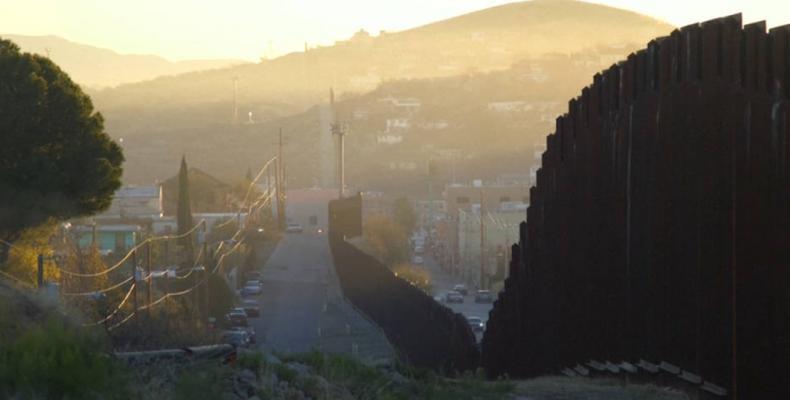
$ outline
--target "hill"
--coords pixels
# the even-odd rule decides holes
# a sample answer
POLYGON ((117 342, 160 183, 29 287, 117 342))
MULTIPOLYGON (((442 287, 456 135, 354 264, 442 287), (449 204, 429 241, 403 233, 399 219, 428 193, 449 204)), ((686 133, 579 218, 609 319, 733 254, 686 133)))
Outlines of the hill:
POLYGON ((503 168, 518 166, 519 171, 529 170, 530 162, 520 161, 509 143, 516 139, 522 150, 540 141, 551 129, 554 117, 565 101, 587 84, 590 76, 627 56, 653 38, 670 33, 672 27, 655 19, 615 8, 568 0, 539 0, 499 6, 404 31, 372 36, 361 30, 349 40, 253 64, 165 77, 92 93, 96 105, 103 112, 110 135, 123 138, 127 160, 125 181, 143 184, 162 176, 159 167, 177 164, 178 155, 186 154, 202 169, 222 179, 233 177, 272 154, 277 128, 283 127, 287 135, 286 156, 298 161, 298 168, 290 169, 291 187, 327 184, 332 177, 332 144, 326 129, 328 87, 334 87, 342 104, 347 99, 357 109, 342 117, 353 121, 354 134, 349 137, 349 178, 360 184, 372 165, 392 180, 402 174, 389 174, 390 168, 402 170, 403 180, 423 169, 426 157, 442 157, 460 147, 465 157, 473 157, 477 171, 494 171, 494 160, 503 168), (397 119, 398 114, 374 111, 390 96, 419 98, 422 105, 416 118, 423 124, 445 119, 451 129, 441 130, 413 125, 406 129, 403 144, 391 143, 376 160, 370 150, 394 139, 387 136, 387 119, 397 119), (522 113, 490 112, 488 103, 513 102, 540 103, 541 110, 522 113), (233 125, 234 77, 238 84, 238 123, 233 125), (481 147, 478 135, 488 137, 481 147), (353 158, 358 149, 362 158, 353 158))
MULTIPOLYGON (((346 173, 349 184, 369 190, 396 191, 406 194, 424 191, 427 187, 427 160, 432 160, 438 169, 435 182, 464 181, 476 178, 494 179, 502 173, 528 174, 537 161, 531 155, 543 147, 546 135, 554 129, 555 118, 565 109, 569 98, 590 82, 593 75, 611 64, 612 48, 599 48, 570 55, 552 55, 527 59, 505 70, 448 77, 390 81, 365 94, 345 96, 336 101, 337 118, 349 125, 346 143, 346 173)), ((239 179, 248 165, 254 168, 275 154, 278 129, 283 128, 289 188, 332 184, 334 171, 334 145, 329 131, 330 111, 327 92, 323 103, 300 113, 267 121, 235 125, 211 123, 191 128, 165 128, 123 140, 127 158, 125 179, 139 184, 159 176, 157 171, 177 165, 179 154, 187 154, 192 164, 219 177, 239 179)), ((615 51, 623 58, 635 48, 625 47, 615 51)))
POLYGON ((160 107, 204 105, 221 111, 200 115, 208 119, 230 121, 232 116, 233 78, 238 79, 238 98, 241 114, 246 116, 249 111, 261 116, 280 115, 302 109, 322 99, 328 87, 333 86, 337 92, 366 92, 389 80, 449 76, 472 72, 482 72, 506 68, 525 57, 553 53, 568 54, 600 45, 619 46, 629 43, 643 43, 654 37, 670 33, 672 26, 648 17, 620 9, 569 0, 537 0, 499 6, 400 32, 383 32, 375 37, 362 30, 348 40, 336 42, 333 46, 312 48, 258 63, 160 78, 150 81, 125 85, 95 94, 96 102, 106 113, 124 109, 134 109, 143 104, 160 107))
POLYGON ((192 60, 173 62, 157 56, 149 55, 130 55, 120 54, 110 50, 77 43, 55 36, 28 36, 8 34, 0 34, 1 37, 11 40, 17 44, 23 51, 47 55, 69 74, 74 81, 91 88, 98 88, 115 86, 121 84, 148 80, 167 75, 175 75, 198 70, 221 68, 246 63, 239 60, 192 60))

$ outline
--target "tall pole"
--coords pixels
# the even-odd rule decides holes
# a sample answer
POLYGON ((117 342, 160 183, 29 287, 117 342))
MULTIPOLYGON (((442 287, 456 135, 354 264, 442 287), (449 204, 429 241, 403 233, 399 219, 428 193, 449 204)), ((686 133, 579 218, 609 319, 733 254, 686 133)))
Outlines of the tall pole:
POLYGON ((284 172, 283 149, 283 141, 282 128, 280 128, 279 133, 278 155, 277 159, 276 182, 276 191, 278 222, 279 229, 285 229, 285 216, 284 203, 285 199, 284 186, 284 180, 285 176, 284 172))
POLYGON ((43 254, 39 254, 37 260, 37 285, 39 290, 43 289, 44 281, 44 258, 43 254))
POLYGON ((138 311, 138 300, 137 293, 138 295, 137 284, 137 251, 133 249, 132 254, 132 278, 134 286, 133 293, 132 292, 133 298, 133 309, 135 313, 138 311))
POLYGON ((280 215, 280 207, 281 209, 280 201, 280 189, 279 182, 280 178, 279 169, 279 159, 274 165, 274 177, 275 181, 274 186, 274 205, 276 209, 276 218, 277 216, 276 223, 278 228, 282 227, 281 226, 280 215))
POLYGON ((332 89, 330 89, 330 106, 332 113, 332 120, 331 129, 332 135, 338 135, 338 149, 336 169, 337 169, 337 180, 339 199, 344 196, 345 181, 344 166, 344 137, 346 133, 344 125, 337 120, 337 115, 334 103, 334 93, 332 89))
POLYGON ((205 313, 204 315, 207 319, 209 316, 209 283, 208 278, 210 262, 211 258, 209 254, 208 243, 207 228, 207 224, 205 220, 203 222, 203 233, 204 231, 203 240, 203 256, 204 254, 203 265, 204 268, 203 273, 204 286, 205 294, 204 298, 205 304, 204 309, 205 313))
POLYGON ((480 219, 480 272, 479 289, 485 289, 484 278, 485 254, 485 227, 483 215, 484 211, 484 200, 483 191, 481 187, 480 192, 480 211, 479 215, 480 219))
MULTIPOLYGON (((147 284, 147 288, 146 293, 147 299, 146 304, 150 305, 152 301, 152 287, 153 279, 151 275, 151 262, 152 258, 151 249, 151 243, 150 241, 146 243, 146 262, 147 284)), ((150 308, 148 308, 148 315, 150 318, 150 308)))
POLYGON ((341 127, 339 135, 339 172, 340 176, 339 181, 339 196, 342 198, 344 195, 345 182, 344 165, 344 137, 345 133, 342 127, 341 127))

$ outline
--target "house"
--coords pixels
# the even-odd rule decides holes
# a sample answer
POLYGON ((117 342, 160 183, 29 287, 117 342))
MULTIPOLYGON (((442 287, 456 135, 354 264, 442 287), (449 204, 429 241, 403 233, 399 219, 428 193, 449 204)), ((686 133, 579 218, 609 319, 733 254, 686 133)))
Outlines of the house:
POLYGON ((377 137, 377 143, 382 144, 391 145, 401 143, 403 140, 403 136, 399 135, 382 135, 377 137))
POLYGON ((386 132, 390 132, 396 130, 405 130, 411 128, 411 123, 409 119, 405 118, 390 118, 386 120, 386 132))
POLYGON ((163 213, 163 199, 161 186, 158 185, 154 186, 126 186, 121 188, 114 193, 112 202, 108 210, 96 217, 104 219, 149 219, 160 217, 163 213))
POLYGON ((95 244, 95 245, 102 255, 115 254, 123 254, 129 251, 139 242, 143 230, 141 226, 128 224, 107 224, 103 225, 75 225, 73 231, 76 242, 81 249, 86 249, 95 244))

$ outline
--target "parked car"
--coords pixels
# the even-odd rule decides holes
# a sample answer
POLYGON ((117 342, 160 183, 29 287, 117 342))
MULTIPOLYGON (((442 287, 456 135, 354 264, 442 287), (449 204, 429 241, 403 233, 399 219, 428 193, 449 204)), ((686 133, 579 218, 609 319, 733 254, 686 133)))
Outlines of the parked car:
POLYGON ((292 224, 288 224, 285 231, 288 233, 301 233, 303 232, 303 228, 300 224, 290 223, 292 224))
POLYGON ((468 295, 468 288, 463 284, 457 284, 453 287, 453 291, 455 291, 459 293, 464 296, 468 295))
POLYGON ((255 286, 262 287, 262 283, 260 280, 256 279, 250 279, 245 282, 245 286, 255 286))
POLYGON ((414 252, 417 254, 423 254, 424 252, 424 247, 422 246, 417 246, 414 248, 414 252))
POLYGON ((488 290, 478 290, 476 294, 475 295, 475 303, 492 303, 494 300, 492 293, 488 290))
POLYGON ((249 299, 243 301, 243 305, 242 307, 245 311, 247 318, 260 317, 260 311, 258 303, 256 300, 249 299))
POLYGON ((241 293, 242 297, 246 297, 257 296, 262 293, 262 284, 258 281, 248 281, 243 288, 241 293))
POLYGON ((471 329, 475 332, 482 332, 484 329, 484 324, 481 318, 473 316, 467 316, 466 318, 469 325, 471 329))
POLYGON ((412 260, 412 262, 413 264, 422 265, 424 261, 423 257, 419 256, 414 256, 412 260))
POLYGON ((250 336, 248 332, 239 330, 227 330, 222 332, 220 336, 222 341, 235 347, 249 347, 251 343, 250 336))
POLYGON ((445 302, 450 303, 463 303, 464 301, 463 294, 462 296, 459 292, 453 291, 449 291, 445 296, 445 302))
POLYGON ((232 327, 233 326, 249 326, 246 311, 242 308, 235 308, 225 315, 225 321, 228 326, 232 327))
POLYGON ((248 335, 249 343, 253 343, 252 344, 256 343, 256 336, 255 329, 251 327, 237 326, 228 329, 228 331, 235 332, 246 332, 248 335))

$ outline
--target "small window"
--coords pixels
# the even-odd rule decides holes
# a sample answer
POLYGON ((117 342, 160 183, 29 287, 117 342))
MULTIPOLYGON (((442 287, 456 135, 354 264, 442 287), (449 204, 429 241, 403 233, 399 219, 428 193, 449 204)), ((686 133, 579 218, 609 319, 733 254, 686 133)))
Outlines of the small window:
POLYGON ((465 204, 469 203, 470 199, 467 197, 458 197, 456 201, 458 205, 459 204, 465 204))

